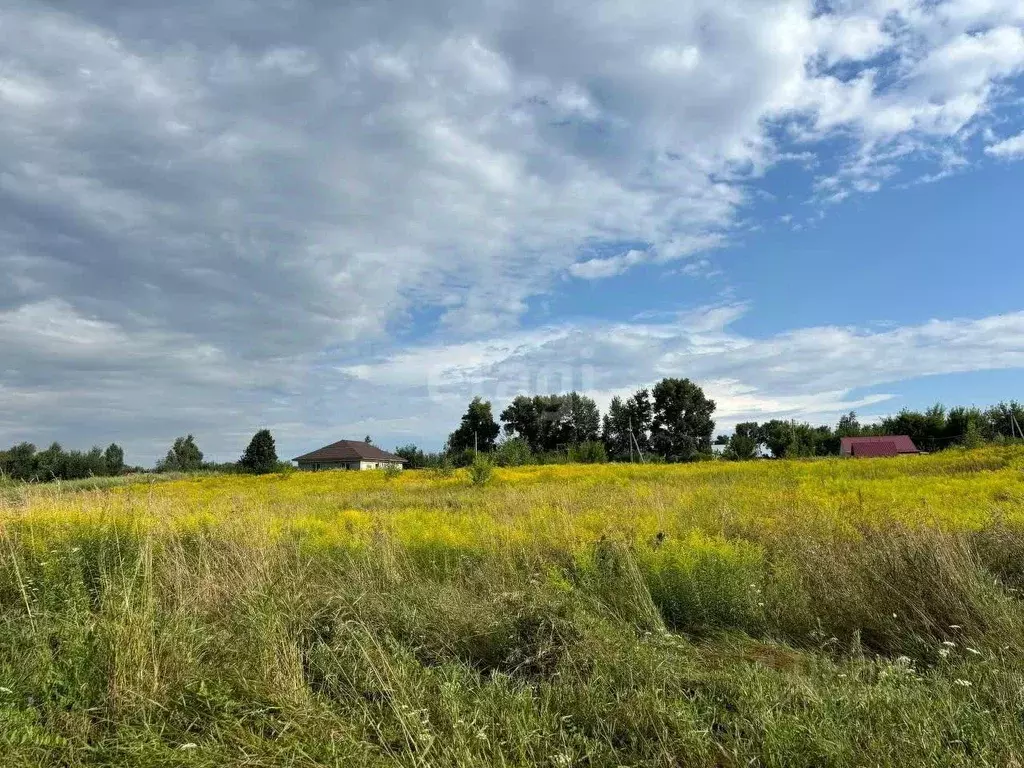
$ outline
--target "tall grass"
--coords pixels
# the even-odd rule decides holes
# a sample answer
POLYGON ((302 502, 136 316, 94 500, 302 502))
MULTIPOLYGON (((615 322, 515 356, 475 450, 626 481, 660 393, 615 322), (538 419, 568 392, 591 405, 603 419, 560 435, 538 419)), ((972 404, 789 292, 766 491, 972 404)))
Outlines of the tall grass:
POLYGON ((773 463, 735 467, 568 467, 498 470, 486 488, 473 487, 467 476, 336 474, 191 479, 70 493, 31 488, 0 509, 0 765, 562 765, 812 766, 873 765, 1012 765, 1024 760, 1024 731, 1019 720, 1024 628, 1019 592, 1023 561, 1021 453, 1006 449, 905 461, 773 463))

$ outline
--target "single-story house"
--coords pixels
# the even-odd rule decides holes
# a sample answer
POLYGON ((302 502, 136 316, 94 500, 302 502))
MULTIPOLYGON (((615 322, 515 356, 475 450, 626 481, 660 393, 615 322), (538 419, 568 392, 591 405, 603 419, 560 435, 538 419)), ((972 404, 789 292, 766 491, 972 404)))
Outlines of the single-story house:
POLYGON ((408 460, 382 450, 371 444, 362 441, 342 440, 299 457, 292 459, 297 463, 300 470, 322 470, 333 469, 362 470, 392 468, 402 469, 408 460))
POLYGON ((911 455, 921 453, 908 435, 892 435, 890 436, 853 437, 841 437, 840 455, 864 458, 877 457, 889 457, 903 455, 911 455))

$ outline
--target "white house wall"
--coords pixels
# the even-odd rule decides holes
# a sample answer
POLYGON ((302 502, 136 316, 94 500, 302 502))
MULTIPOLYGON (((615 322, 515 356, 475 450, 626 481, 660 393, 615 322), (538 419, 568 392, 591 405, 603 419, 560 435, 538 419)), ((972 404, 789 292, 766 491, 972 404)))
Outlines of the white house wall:
POLYGON ((402 464, 398 462, 389 462, 384 460, 376 461, 361 461, 357 462, 353 461, 349 462, 301 462, 297 465, 300 470, 311 471, 342 470, 370 470, 383 469, 389 466, 395 467, 400 470, 404 468, 402 464))

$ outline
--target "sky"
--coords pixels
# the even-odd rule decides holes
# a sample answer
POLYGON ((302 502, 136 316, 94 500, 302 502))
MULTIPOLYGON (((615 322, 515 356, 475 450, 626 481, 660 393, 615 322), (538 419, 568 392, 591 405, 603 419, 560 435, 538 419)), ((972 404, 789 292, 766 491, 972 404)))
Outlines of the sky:
POLYGON ((853 408, 864 418, 936 402, 983 405, 1024 395, 1024 5, 1020 0, 587 0, 379 0, 373 3, 288 0, 207 0, 52 3, 6 0, 0 19, 0 446, 23 440, 75 448, 119 442, 131 463, 152 464, 178 435, 192 433, 209 458, 236 459, 256 428, 269 427, 286 459, 344 437, 439 448, 474 394, 493 401, 496 414, 513 395, 578 389, 605 403, 666 376, 694 378, 717 403, 718 433, 740 421, 791 418, 827 423, 853 408))

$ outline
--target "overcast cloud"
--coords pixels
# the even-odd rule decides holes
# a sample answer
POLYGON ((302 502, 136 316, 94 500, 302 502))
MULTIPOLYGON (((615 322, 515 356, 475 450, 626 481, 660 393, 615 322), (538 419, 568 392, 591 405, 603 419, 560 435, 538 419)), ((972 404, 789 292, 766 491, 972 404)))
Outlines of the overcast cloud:
POLYGON ((382 441, 442 442, 472 386, 499 399, 568 366, 580 385, 601 397, 674 373, 709 381, 727 419, 754 413, 817 415, 848 408, 851 376, 863 387, 933 373, 1024 365, 1024 316, 945 321, 882 332, 814 327, 756 341, 729 330, 742 306, 713 307, 657 324, 561 323, 524 331, 528 302, 571 280, 609 281, 643 264, 713 265, 715 251, 734 237, 764 172, 784 162, 812 164, 818 177, 805 194, 823 206, 879 189, 912 163, 933 175, 1021 157, 1020 138, 1001 133, 1000 115, 1019 106, 1019 76, 1024 69, 1024 6, 1017 0, 910 0, 618 2, 215 2, 54 4, 7 0, 0 25, 0 441, 123 442, 132 461, 152 462, 176 434, 193 431, 209 454, 232 459, 256 426, 272 426, 285 452, 314 447, 318 440, 373 432, 382 441))

